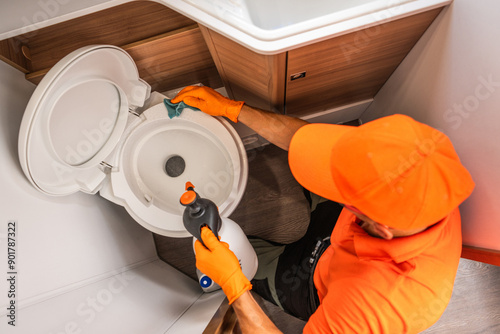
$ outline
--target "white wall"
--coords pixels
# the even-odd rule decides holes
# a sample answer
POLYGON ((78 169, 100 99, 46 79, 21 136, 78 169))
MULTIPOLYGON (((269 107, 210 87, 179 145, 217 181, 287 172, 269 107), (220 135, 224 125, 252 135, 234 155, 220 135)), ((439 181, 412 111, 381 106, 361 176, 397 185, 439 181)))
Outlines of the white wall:
POLYGON ((376 96, 373 103, 361 117, 364 122, 394 113, 401 113, 409 115, 418 120, 440 129, 450 137, 463 163, 471 173, 476 183, 476 187, 471 197, 461 206, 464 244, 499 250, 500 246, 500 101, 500 22, 498 18, 500 11, 500 2, 495 0, 472 1, 468 0, 455 0, 451 7, 445 9, 376 96))
POLYGON ((5 278, 7 270, 7 227, 9 220, 17 220, 16 240, 17 306, 27 305, 84 283, 116 273, 123 268, 150 261, 157 257, 151 233, 140 226, 121 208, 105 200, 98 195, 75 194, 65 197, 47 197, 33 188, 24 175, 19 164, 17 149, 18 133, 24 109, 35 86, 25 80, 24 75, 0 61, 0 231, 0 267, 2 271, 0 283, 0 316, 6 313, 7 295, 7 282, 5 278))

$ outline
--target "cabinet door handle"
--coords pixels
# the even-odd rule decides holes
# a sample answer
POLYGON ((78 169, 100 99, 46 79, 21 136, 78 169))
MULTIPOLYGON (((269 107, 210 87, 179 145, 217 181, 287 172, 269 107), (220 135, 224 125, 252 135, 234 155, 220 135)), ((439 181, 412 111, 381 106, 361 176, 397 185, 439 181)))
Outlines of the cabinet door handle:
POLYGON ((290 81, 292 81, 306 77, 306 71, 298 73, 297 73, 290 76, 290 81))

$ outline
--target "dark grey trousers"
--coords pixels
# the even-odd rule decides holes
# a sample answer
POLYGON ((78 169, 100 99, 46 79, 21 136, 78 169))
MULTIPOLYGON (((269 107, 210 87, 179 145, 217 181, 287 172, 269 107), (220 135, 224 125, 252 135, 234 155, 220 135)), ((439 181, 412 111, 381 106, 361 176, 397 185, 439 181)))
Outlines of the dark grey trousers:
POLYGON ((250 241, 258 256, 259 266, 257 273, 252 281, 254 291, 262 297, 280 307, 288 313, 306 321, 313 314, 319 303, 317 293, 312 280, 316 263, 319 257, 329 244, 328 238, 331 234, 342 209, 342 207, 337 203, 323 199, 316 195, 303 191, 311 206, 311 216, 308 228, 304 236, 296 242, 286 245, 257 238, 250 237, 250 241), (312 255, 316 248, 316 255, 312 255))

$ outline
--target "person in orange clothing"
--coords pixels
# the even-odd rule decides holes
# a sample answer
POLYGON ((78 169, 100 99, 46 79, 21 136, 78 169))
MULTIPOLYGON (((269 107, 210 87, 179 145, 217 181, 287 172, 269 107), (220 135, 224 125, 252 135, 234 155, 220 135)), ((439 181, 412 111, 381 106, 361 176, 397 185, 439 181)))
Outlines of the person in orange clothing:
POLYGON ((291 245, 281 245, 263 240, 252 240, 259 257, 259 269, 251 284, 243 275, 237 260, 227 244, 218 240, 205 226, 201 235, 206 247, 199 242, 195 243, 197 267, 221 286, 235 310, 243 333, 280 333, 248 292, 252 289, 288 312, 307 321, 303 333, 417 333, 429 327, 439 319, 450 299, 461 252, 461 223, 458 207, 472 192, 475 183, 460 161, 449 139, 441 132, 404 115, 391 115, 356 127, 326 124, 310 124, 297 118, 266 112, 226 98, 208 87, 186 87, 172 102, 183 102, 214 116, 225 116, 235 122, 240 121, 274 144, 288 151, 289 165, 294 176, 304 188, 311 207, 311 221, 305 236, 291 245))

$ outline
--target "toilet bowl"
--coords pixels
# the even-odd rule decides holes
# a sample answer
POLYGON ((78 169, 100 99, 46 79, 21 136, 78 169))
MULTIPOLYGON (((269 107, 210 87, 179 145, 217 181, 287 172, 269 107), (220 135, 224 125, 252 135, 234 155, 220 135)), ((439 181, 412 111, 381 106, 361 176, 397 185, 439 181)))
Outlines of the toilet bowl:
POLYGON ((47 195, 58 196, 68 195, 79 191, 90 194, 99 193, 102 197, 124 207, 137 222, 152 232, 171 237, 186 237, 190 235, 183 226, 182 220, 183 206, 178 202, 187 180, 195 183, 201 196, 209 198, 218 205, 221 216, 226 217, 232 213, 243 196, 248 176, 248 165, 246 153, 240 138, 232 126, 223 118, 209 116, 186 107, 179 117, 170 119, 163 103, 151 104, 151 87, 140 78, 134 60, 123 50, 115 46, 97 45, 78 49, 59 61, 46 75, 37 87, 29 102, 22 120, 19 138, 19 157, 23 171, 34 187, 47 195))

